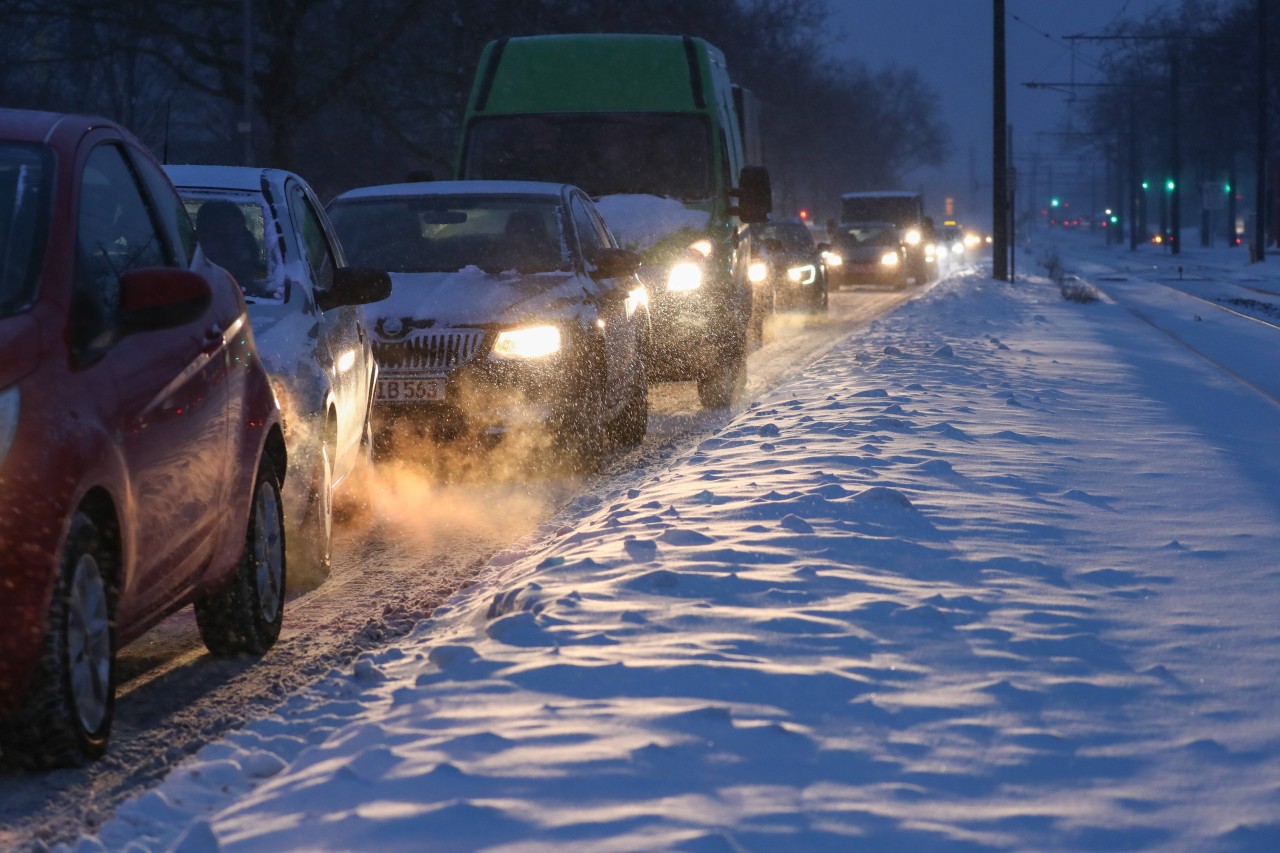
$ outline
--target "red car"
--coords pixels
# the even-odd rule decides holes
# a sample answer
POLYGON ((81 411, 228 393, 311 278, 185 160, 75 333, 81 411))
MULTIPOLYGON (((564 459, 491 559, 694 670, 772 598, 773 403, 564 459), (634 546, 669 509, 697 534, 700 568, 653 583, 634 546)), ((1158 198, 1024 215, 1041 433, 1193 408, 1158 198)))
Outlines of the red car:
POLYGON ((280 493, 286 462, 278 405, 256 351, 243 297, 226 272, 203 258, 184 206, 158 164, 128 132, 105 119, 0 109, 0 607, 0 759, 33 768, 81 764, 104 753, 113 719, 116 651, 175 610, 193 602, 202 639, 214 654, 264 653, 277 639, 282 622, 285 569, 280 493))

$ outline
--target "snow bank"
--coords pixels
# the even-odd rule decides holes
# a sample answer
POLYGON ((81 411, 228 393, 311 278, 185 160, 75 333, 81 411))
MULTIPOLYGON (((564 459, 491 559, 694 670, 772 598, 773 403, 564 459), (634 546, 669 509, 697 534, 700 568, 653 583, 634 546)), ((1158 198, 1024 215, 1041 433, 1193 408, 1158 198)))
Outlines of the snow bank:
POLYGON ((1274 616, 1280 577, 1280 467, 1270 449, 1280 427, 1278 409, 1222 377, 1113 303, 1068 304, 1047 281, 1010 285, 972 276, 948 281, 836 349, 670 465, 612 490, 585 496, 556 524, 493 562, 491 574, 399 644, 365 659, 183 765, 158 789, 130 803, 83 849, 269 851, 294 850, 1037 850, 1275 850, 1280 843, 1280 684, 1274 676, 1280 629, 1274 616))

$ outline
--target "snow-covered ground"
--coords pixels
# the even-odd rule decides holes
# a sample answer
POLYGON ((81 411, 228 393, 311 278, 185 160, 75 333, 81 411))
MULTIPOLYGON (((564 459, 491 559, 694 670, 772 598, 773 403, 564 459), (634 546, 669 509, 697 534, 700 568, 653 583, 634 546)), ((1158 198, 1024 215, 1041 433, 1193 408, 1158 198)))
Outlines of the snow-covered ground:
MULTIPOLYGON (((401 642, 327 678, 271 715, 182 763, 160 787, 130 802, 79 850, 285 851, 566 851, 1125 850, 1278 851, 1280 843, 1280 454, 1280 407, 1209 365, 1115 301, 1067 302, 1044 277, 1003 284, 971 272, 951 278, 832 350, 682 457, 580 498, 552 524, 493 560, 489 573, 401 642)), ((1185 307, 1156 300, 1146 310, 1180 312, 1185 307)))

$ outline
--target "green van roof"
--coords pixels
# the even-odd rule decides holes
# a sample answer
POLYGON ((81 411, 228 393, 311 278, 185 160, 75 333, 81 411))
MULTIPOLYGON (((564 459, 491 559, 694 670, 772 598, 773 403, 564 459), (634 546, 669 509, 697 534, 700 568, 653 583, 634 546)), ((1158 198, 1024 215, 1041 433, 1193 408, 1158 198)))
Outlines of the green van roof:
POLYGON ((482 59, 470 109, 476 115, 598 111, 701 112, 715 103, 709 96, 708 60, 724 64, 721 52, 701 39, 678 36, 638 35, 589 35, 585 34, 511 38, 490 43, 482 59))

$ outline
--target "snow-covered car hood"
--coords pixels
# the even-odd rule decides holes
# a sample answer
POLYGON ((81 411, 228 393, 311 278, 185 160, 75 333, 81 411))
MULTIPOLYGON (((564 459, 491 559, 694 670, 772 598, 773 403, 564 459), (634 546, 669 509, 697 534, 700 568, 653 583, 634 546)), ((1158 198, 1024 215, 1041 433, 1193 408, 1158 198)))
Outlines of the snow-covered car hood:
POLYGON ((396 324, 427 323, 429 327, 463 327, 487 324, 503 324, 558 317, 571 313, 584 304, 591 281, 577 274, 565 272, 526 274, 513 272, 487 273, 475 266, 460 271, 447 273, 391 273, 393 289, 390 298, 366 306, 367 317, 379 335, 385 337, 397 335, 396 324))
POLYGON ((701 234, 709 228, 711 217, 708 211, 690 207, 675 199, 641 194, 603 196, 596 200, 596 206, 620 245, 635 252, 643 253, 670 235, 683 231, 701 234))

